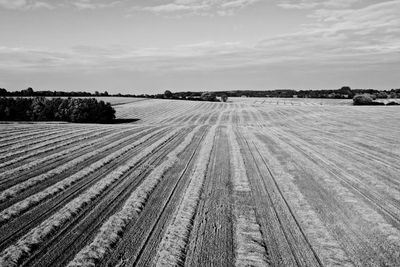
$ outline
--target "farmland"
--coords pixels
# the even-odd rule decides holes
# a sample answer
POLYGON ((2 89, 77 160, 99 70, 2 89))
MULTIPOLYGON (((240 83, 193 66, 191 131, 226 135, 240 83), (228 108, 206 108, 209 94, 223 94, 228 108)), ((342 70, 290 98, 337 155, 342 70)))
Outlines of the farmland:
POLYGON ((0 266, 270 266, 400 266, 400 109, 396 107, 354 107, 346 100, 236 98, 224 103, 147 99, 131 101, 114 99, 117 119, 141 119, 133 124, 0 123, 0 266))

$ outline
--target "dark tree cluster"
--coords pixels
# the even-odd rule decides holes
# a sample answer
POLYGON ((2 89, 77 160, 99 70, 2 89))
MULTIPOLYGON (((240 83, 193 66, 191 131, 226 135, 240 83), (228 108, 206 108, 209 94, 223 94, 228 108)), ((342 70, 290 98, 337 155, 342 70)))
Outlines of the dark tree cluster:
POLYGON ((115 112, 110 103, 106 103, 103 101, 98 101, 93 98, 87 98, 83 99, 75 98, 56 98, 50 99, 42 97, 26 98, 20 98, 0 97, 0 121, 63 121, 81 123, 111 123, 115 118, 115 112))
POLYGON ((174 93, 169 90, 165 90, 164 94, 148 95, 139 95, 142 97, 156 98, 163 99, 185 100, 200 101, 205 101, 218 102, 221 100, 217 99, 217 94, 214 92, 189 92, 191 91, 183 92, 178 92, 174 93))
POLYGON ((53 91, 34 91, 30 86, 29 88, 22 90, 18 91, 10 92, 3 88, 0 88, 0 96, 35 96, 56 97, 78 97, 99 96, 103 97, 107 96, 110 96, 108 92, 107 91, 103 92, 98 92, 97 90, 94 94, 89 92, 75 91, 75 92, 53 91))

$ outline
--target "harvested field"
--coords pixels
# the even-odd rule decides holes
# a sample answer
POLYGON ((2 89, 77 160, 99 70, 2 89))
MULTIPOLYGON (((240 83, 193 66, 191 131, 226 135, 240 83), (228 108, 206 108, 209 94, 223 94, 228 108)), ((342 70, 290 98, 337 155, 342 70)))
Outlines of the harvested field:
POLYGON ((112 99, 119 119, 140 119, 134 123, 107 125, 56 123, 0 123, 0 266, 400 266, 400 108, 383 106, 355 107, 348 100, 235 98, 225 103, 146 99, 112 99))

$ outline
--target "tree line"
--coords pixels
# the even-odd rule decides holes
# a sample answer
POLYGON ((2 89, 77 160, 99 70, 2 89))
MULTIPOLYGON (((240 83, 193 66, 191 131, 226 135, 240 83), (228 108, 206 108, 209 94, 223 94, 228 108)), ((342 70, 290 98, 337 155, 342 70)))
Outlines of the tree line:
POLYGON ((78 98, 55 98, 51 99, 43 97, 23 98, 0 97, 0 121, 62 121, 80 123, 111 123, 115 118, 115 112, 110 103, 106 103, 103 101, 98 101, 93 98, 80 99, 78 98))
POLYGON ((110 96, 131 97, 135 97, 135 95, 129 94, 113 94, 115 95, 110 94, 106 91, 102 92, 96 91, 94 93, 82 91, 67 92, 63 91, 36 91, 32 89, 34 88, 29 87, 29 88, 18 91, 8 91, 4 88, 0 88, 0 96, 33 96, 56 97, 106 97, 110 96))
POLYGON ((196 100, 205 101, 219 101, 217 98, 223 99, 229 97, 264 97, 287 98, 320 98, 343 99, 353 99, 354 96, 362 94, 369 94, 375 98, 381 99, 392 98, 400 98, 400 89, 382 90, 384 91, 373 89, 352 89, 348 86, 344 86, 340 89, 320 90, 296 90, 288 89, 266 90, 242 90, 206 92, 193 92, 189 91, 181 92, 172 92, 168 90, 163 94, 147 95, 135 95, 141 97, 167 99, 196 100), (204 97, 204 94, 211 95, 213 97, 204 97))
POLYGON ((173 92, 167 89, 164 93, 156 94, 109 94, 107 91, 101 92, 96 91, 95 93, 85 92, 42 91, 35 91, 31 88, 18 91, 10 92, 3 88, 0 88, 0 96, 35 96, 58 97, 62 96, 67 97, 96 97, 100 96, 105 97, 109 96, 124 97, 156 98, 163 99, 193 100, 204 101, 222 101, 228 97, 266 97, 289 98, 321 98, 344 99, 352 99, 354 96, 362 94, 368 94, 378 99, 393 98, 400 98, 400 89, 383 90, 369 89, 352 89, 348 86, 344 86, 339 89, 309 90, 297 90, 287 89, 265 90, 231 90, 210 92, 206 91, 195 92, 191 91, 173 92))

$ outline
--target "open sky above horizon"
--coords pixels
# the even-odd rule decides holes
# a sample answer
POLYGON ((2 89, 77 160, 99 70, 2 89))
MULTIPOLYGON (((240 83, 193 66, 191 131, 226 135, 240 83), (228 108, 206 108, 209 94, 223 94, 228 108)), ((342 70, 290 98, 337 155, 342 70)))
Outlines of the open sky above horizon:
POLYGON ((93 91, 107 91, 111 93, 158 93, 167 89, 177 91, 255 89, 265 90, 279 88, 308 89, 339 88, 345 84, 354 88, 367 88, 388 89, 400 87, 400 0, 241 0, 118 0, 0 0, 0 86, 9 90, 20 90, 31 86, 36 90, 93 91))

